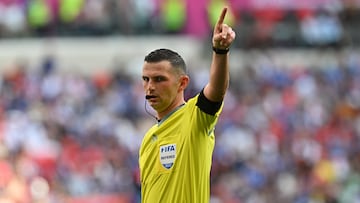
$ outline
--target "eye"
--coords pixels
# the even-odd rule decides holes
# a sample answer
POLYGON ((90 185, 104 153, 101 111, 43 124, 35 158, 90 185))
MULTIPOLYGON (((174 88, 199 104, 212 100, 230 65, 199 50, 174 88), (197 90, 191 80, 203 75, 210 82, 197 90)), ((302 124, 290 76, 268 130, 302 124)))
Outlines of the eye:
POLYGON ((148 82, 149 80, 149 78, 144 76, 142 78, 144 82, 148 82))
POLYGON ((163 76, 157 76, 155 77, 154 78, 155 83, 156 82, 160 82, 168 80, 167 79, 167 78, 163 76))
POLYGON ((158 76, 153 79, 157 82, 160 82, 164 80, 164 78, 160 76, 158 76))

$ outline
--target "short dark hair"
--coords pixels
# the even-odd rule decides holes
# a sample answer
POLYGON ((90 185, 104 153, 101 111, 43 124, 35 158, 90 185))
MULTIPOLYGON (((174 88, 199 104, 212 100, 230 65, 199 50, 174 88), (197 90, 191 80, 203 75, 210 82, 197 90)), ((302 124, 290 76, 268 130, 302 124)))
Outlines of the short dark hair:
POLYGON ((145 57, 144 61, 150 63, 155 63, 163 61, 169 61, 173 68, 174 67, 179 69, 185 73, 186 75, 186 66, 185 62, 181 56, 176 52, 169 49, 161 48, 162 49, 158 49, 151 52, 146 56, 145 57))

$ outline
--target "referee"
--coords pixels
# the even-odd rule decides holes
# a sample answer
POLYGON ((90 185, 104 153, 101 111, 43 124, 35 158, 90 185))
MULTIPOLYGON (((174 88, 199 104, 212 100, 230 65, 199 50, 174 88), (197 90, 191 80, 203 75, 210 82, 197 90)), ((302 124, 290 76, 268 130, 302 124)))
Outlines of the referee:
POLYGON ((186 72, 186 64, 180 55, 170 49, 158 49, 145 56, 142 73, 143 85, 147 102, 156 112, 157 123, 148 130, 143 139, 139 153, 139 161, 141 184, 141 195, 142 203, 208 203, 210 199, 210 171, 215 138, 214 129, 223 105, 223 101, 229 82, 229 48, 235 38, 235 32, 227 25, 223 23, 227 10, 226 6, 222 11, 217 23, 214 28, 212 41, 213 51, 209 82, 197 95, 187 101, 184 98, 184 91, 190 80, 186 72))

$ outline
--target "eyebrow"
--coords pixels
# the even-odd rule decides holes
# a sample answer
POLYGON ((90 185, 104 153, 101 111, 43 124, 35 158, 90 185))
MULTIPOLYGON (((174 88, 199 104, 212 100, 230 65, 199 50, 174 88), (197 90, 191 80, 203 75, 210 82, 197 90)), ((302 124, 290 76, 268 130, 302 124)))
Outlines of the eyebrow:
POLYGON ((156 78, 166 78, 164 79, 169 78, 167 76, 163 75, 159 75, 149 76, 143 75, 142 77, 143 79, 148 78, 153 78, 151 79, 156 78))

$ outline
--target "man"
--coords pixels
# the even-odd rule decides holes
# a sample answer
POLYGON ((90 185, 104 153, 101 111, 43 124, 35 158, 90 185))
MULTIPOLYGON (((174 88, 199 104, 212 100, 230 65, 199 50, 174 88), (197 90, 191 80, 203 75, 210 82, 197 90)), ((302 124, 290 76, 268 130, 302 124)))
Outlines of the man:
POLYGON ((166 49, 158 49, 147 55, 143 66, 143 84, 147 101, 157 113, 156 117, 158 121, 146 134, 141 145, 139 162, 141 179, 141 194, 143 203, 208 203, 210 199, 210 174, 212 155, 214 147, 214 128, 222 108, 223 101, 229 82, 229 48, 235 38, 235 33, 232 28, 223 23, 227 10, 224 8, 214 29, 212 41, 213 51, 209 82, 199 94, 185 102, 184 97, 184 91, 189 82, 189 78, 186 74, 186 68, 184 60, 176 52, 166 49))

